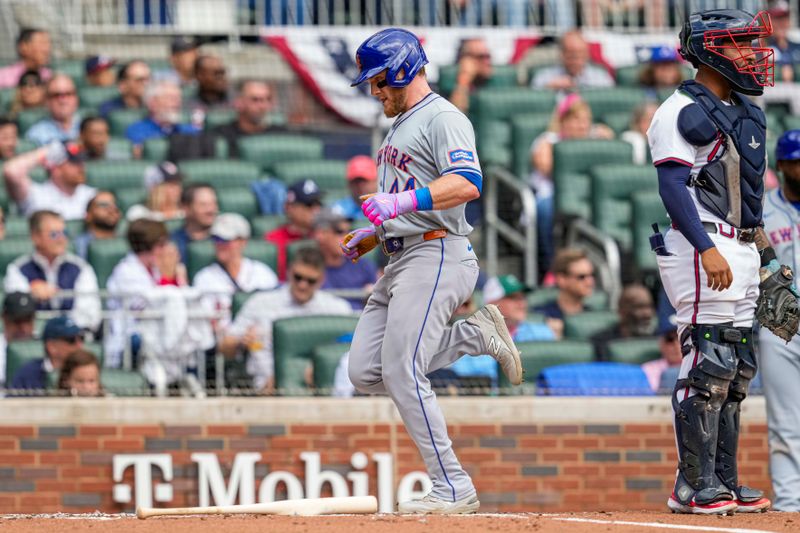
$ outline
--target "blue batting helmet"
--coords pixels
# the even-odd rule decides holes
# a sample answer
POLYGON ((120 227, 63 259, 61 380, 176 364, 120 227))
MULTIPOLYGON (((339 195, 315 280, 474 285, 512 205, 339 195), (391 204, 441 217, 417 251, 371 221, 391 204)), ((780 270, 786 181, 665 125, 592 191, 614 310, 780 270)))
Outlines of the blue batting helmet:
POLYGON ((702 64, 718 72, 726 78, 734 90, 750 95, 762 95, 764 86, 772 86, 774 82, 774 52, 770 47, 752 46, 752 41, 765 38, 772 34, 772 26, 768 13, 760 11, 755 17, 744 11, 731 9, 710 10, 692 14, 685 23, 680 33, 680 54, 696 68, 702 64))
POLYGON ((776 161, 787 160, 800 160, 800 129, 785 131, 778 140, 776 147, 776 161))
POLYGON ((419 40, 413 33, 399 28, 388 28, 373 35, 361 44, 356 53, 356 61, 360 69, 359 75, 350 86, 356 86, 387 69, 386 82, 391 87, 404 87, 408 85, 428 60, 419 40))

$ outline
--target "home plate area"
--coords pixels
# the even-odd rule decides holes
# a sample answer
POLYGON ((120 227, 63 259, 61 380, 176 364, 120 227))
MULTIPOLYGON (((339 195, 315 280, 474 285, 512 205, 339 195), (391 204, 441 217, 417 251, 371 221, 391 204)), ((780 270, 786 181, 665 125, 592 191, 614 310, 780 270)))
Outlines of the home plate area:
POLYGON ((45 531, 74 532, 157 533, 198 533, 224 531, 247 533, 261 533, 265 531, 276 531, 288 533, 324 533, 328 532, 367 533, 401 532, 406 533, 428 533, 432 531, 485 532, 589 533, 602 532, 607 533, 677 531, 734 533, 795 532, 800 528, 800 513, 781 513, 773 512, 752 515, 718 516, 686 516, 654 511, 540 514, 534 513, 481 514, 460 516, 434 516, 383 514, 304 517, 259 515, 233 516, 159 517, 142 521, 129 514, 101 514, 7 515, 0 517, 0 529, 5 533, 29 533, 45 531))

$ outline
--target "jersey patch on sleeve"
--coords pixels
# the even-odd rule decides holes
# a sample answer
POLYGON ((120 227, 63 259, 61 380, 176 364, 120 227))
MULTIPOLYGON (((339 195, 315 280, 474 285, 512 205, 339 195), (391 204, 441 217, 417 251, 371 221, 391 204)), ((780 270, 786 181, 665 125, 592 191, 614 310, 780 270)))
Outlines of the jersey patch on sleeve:
POLYGON ((463 149, 457 149, 448 152, 449 160, 451 164, 462 161, 471 162, 475 162, 474 152, 463 149))

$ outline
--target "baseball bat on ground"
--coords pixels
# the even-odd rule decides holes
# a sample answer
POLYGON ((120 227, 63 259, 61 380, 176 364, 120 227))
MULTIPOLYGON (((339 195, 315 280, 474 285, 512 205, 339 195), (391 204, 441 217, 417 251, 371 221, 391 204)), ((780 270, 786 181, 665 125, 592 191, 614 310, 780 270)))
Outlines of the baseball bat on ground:
POLYGON ((237 505, 177 508, 149 508, 137 507, 136 514, 139 519, 144 519, 157 516, 196 515, 257 514, 306 516, 332 514, 365 514, 376 513, 378 508, 377 499, 373 496, 362 496, 358 497, 339 497, 287 500, 265 503, 237 505))

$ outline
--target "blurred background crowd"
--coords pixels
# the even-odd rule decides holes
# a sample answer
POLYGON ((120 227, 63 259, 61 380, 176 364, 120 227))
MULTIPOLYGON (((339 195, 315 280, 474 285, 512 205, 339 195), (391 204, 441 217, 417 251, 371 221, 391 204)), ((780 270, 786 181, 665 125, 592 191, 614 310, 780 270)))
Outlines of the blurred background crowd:
MULTIPOLYGON (((498 304, 522 352, 529 380, 516 394, 653 394, 672 390, 681 356, 673 311, 662 292, 647 239, 651 223, 667 224, 645 136, 655 108, 694 72, 676 51, 680 13, 713 6, 769 10, 775 31, 770 44, 776 51, 776 90, 757 102, 767 111, 770 152, 781 132, 800 127, 795 80, 800 80, 797 3, 756 1, 701 2, 466 0, 407 2, 402 14, 378 1, 268 1, 194 2, 203 16, 194 33, 177 31, 173 21, 191 1, 67 1, 63 27, 41 10, 43 3, 6 0, 0 6, 10 36, 0 68, 0 272, 3 276, 0 382, 8 395, 353 394, 346 370, 349 342, 358 314, 388 259, 378 251, 356 263, 345 261, 337 244, 348 231, 368 223, 361 212, 359 196, 377 191, 377 170, 372 155, 386 124, 365 127, 343 122, 258 35, 231 35, 207 19, 226 4, 246 27, 286 28, 399 24, 458 27, 462 32, 449 53, 456 60, 439 68, 435 86, 473 121, 490 195, 467 207, 476 248, 488 264, 472 297, 452 320, 466 316, 484 303, 498 304), (671 37, 638 46, 631 64, 616 67, 602 58, 615 53, 607 46, 597 54, 596 32, 645 35, 652 27, 671 37), (499 63, 485 35, 495 31, 535 36, 535 43, 511 64, 499 63), (555 367, 574 362, 568 387, 555 367), (584 375, 592 375, 590 389, 581 388, 584 375), (109 12, 119 19, 103 30, 109 12)), ((511 394, 493 359, 475 353, 429 377, 444 394, 511 394)), ((771 151, 767 187, 779 185, 771 151)))

